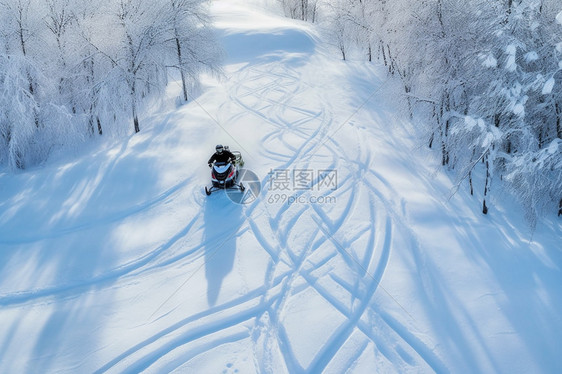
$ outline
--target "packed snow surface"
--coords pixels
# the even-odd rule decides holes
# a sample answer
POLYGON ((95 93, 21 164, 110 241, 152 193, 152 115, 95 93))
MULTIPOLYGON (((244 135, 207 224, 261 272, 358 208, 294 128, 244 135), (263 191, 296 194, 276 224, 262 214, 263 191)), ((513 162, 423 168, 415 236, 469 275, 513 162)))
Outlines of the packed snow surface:
POLYGON ((80 155, 57 155, 41 168, 0 175, 0 373, 167 372, 228 373, 519 372, 562 372, 562 263, 560 219, 540 220, 535 231, 528 228, 516 206, 499 198, 486 217, 479 212, 480 181, 476 180, 476 197, 470 196, 464 183, 457 192, 450 176, 443 172, 420 145, 412 124, 400 122, 386 90, 391 83, 382 68, 367 62, 344 62, 321 42, 315 26, 278 17, 256 3, 244 0, 219 0, 211 5, 217 31, 226 48, 224 76, 204 78, 202 94, 187 104, 173 107, 180 88, 176 83, 140 132, 114 144, 93 144, 80 155), (211 178, 206 162, 218 142, 242 152, 248 169, 260 176, 261 194, 238 205, 221 191, 207 198, 202 188, 211 178))

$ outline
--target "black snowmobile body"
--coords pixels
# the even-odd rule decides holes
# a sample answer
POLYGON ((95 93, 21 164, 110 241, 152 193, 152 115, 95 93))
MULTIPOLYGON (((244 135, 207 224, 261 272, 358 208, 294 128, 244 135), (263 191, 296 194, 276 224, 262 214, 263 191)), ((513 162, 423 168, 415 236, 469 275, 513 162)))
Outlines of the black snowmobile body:
POLYGON ((231 162, 216 162, 212 165, 211 178, 212 185, 209 187, 205 186, 205 191, 207 195, 211 195, 215 191, 226 189, 237 189, 241 191, 246 190, 242 183, 238 183, 238 178, 239 172, 238 168, 243 166, 244 162, 242 158, 241 153, 237 151, 232 151, 236 158, 231 162))

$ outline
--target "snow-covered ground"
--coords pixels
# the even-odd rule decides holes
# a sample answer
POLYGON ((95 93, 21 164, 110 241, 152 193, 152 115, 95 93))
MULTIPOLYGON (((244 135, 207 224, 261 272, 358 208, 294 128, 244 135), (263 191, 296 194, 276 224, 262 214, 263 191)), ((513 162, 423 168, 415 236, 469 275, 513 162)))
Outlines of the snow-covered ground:
MULTIPOLYGON (((141 133, 111 145, 93 144, 78 157, 59 156, 43 167, 14 174, 0 173, 0 373, 164 372, 227 373, 519 372, 562 372, 562 229, 558 218, 542 220, 533 233, 516 214, 518 208, 500 199, 487 216, 481 215, 478 201, 463 187, 449 199, 454 182, 427 159, 410 124, 398 121, 387 87, 390 83, 381 67, 363 62, 342 62, 322 45, 314 26, 281 18, 246 0, 216 0, 212 7, 218 33, 227 51, 225 74, 219 79, 205 78, 202 96, 178 108, 164 105, 146 124, 141 133), (223 192, 206 197, 202 187, 210 181, 206 161, 218 142, 243 152, 247 167, 260 177, 263 189, 256 200, 236 205, 223 192)), ((167 102, 173 103, 180 87, 172 85, 167 102)))

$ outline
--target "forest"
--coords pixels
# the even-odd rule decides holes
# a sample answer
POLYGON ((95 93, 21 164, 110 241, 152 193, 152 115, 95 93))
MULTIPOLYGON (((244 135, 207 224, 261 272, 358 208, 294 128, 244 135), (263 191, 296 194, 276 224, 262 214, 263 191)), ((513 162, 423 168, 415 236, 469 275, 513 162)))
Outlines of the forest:
POLYGON ((67 145, 80 145, 89 139, 106 133, 121 134, 139 132, 141 128, 140 116, 146 103, 162 94, 171 77, 181 81, 184 102, 197 86, 199 74, 205 71, 218 71, 220 55, 211 27, 206 0, 0 0, 0 163, 15 171, 40 164, 55 150, 67 145))
MULTIPOLYGON (((542 214, 562 214, 562 5, 556 0, 429 0, 425 1, 383 0, 270 0, 289 17, 319 24, 326 39, 343 59, 362 59, 383 65, 400 84, 401 90, 395 94, 404 103, 406 115, 423 134, 425 145, 438 152, 441 164, 455 173, 457 188, 464 185, 480 198, 481 210, 486 215, 492 202, 492 192, 502 193, 505 188, 522 203, 531 224, 542 214)), ((219 72, 221 53, 213 34, 207 0, 0 0, 0 164, 14 171, 41 164, 54 151, 65 145, 78 145, 103 134, 138 133, 142 127, 140 114, 151 100, 160 96, 170 80, 181 81, 184 102, 196 90, 201 72, 219 72)))
POLYGON ((426 145, 438 152, 442 165, 457 175, 457 188, 464 182, 473 194, 479 188, 483 214, 489 211, 491 190, 506 188, 524 205, 527 219, 534 225, 537 216, 550 213, 562 215, 562 27, 562 4, 556 0, 430 0, 426 1, 380 0, 279 0, 286 16, 322 24, 327 36, 344 60, 352 57, 381 62, 400 81, 401 91, 399 95, 406 108, 407 114, 423 132, 426 145))

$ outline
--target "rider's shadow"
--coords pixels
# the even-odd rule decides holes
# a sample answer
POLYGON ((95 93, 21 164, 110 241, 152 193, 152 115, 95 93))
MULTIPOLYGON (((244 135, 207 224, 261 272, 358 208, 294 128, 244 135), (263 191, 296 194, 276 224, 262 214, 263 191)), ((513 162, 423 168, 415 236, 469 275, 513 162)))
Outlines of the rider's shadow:
POLYGON ((206 199, 204 209, 204 235, 205 257, 205 273, 208 285, 207 294, 209 306, 214 306, 218 300, 223 282, 227 275, 232 271, 236 252, 238 234, 243 223, 242 206, 229 200, 223 192, 214 194, 212 197, 206 199))

